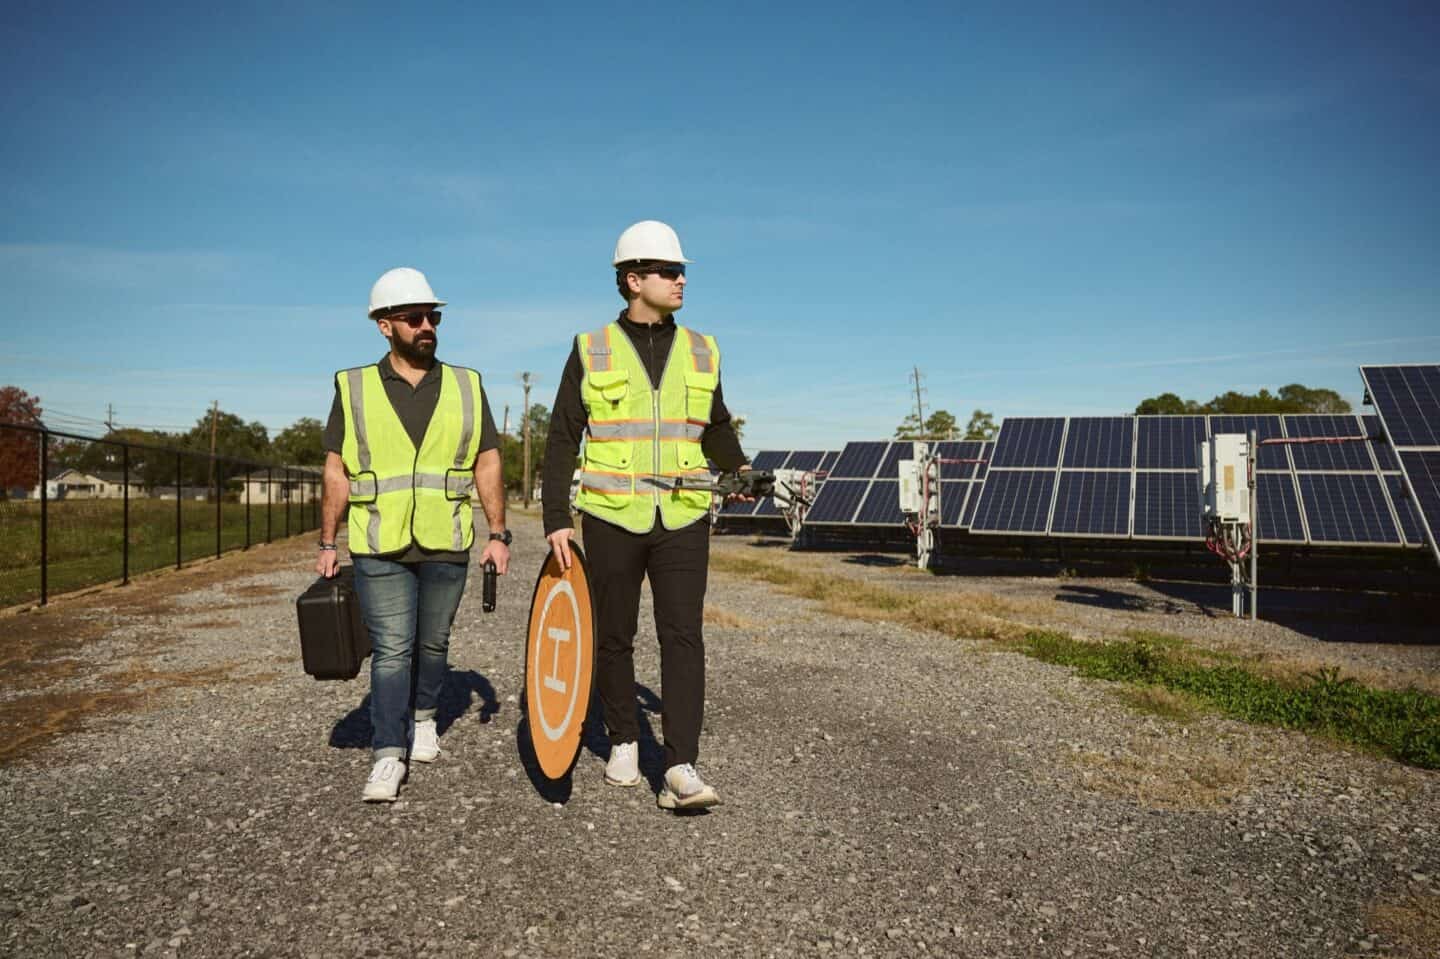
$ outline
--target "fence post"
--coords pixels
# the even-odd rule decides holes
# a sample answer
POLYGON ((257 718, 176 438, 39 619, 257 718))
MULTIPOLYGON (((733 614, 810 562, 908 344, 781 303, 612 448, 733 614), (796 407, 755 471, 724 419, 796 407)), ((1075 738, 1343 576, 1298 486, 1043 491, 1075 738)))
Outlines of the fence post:
POLYGON ((41 605, 48 604, 48 435, 48 431, 41 430, 40 471, 41 503, 40 528, 40 549, 41 569, 40 598, 41 605))
POLYGON ((129 583, 129 478, 130 468, 129 445, 125 443, 122 447, 122 491, 123 495, 122 508, 122 586, 129 583))
POLYGON ((182 518, 182 478, 183 460, 182 453, 177 450, 176 457, 176 529, 176 569, 182 568, 182 529, 183 525, 182 518))
POLYGON ((266 544, 273 542, 272 518, 274 494, 273 473, 273 468, 267 465, 266 533, 266 544))
POLYGON ((214 481, 212 492, 215 498, 216 546, 216 559, 222 555, 222 508, 220 474, 220 462, 212 456, 212 474, 214 481))
POLYGON ((245 545, 244 547, 247 551, 251 543, 251 485, 250 474, 248 473, 244 476, 245 496, 245 545))
POLYGON ((285 469, 285 534, 287 538, 291 536, 290 505, 290 470, 287 466, 285 469))

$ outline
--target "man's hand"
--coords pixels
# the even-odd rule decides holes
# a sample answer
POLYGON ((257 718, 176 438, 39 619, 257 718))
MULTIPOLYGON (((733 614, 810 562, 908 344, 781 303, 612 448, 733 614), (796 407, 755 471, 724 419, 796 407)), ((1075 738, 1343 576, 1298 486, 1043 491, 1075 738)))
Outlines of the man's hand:
POLYGON ((487 561, 494 562, 498 575, 504 575, 508 572, 509 551, 507 546, 499 540, 489 540, 480 557, 480 564, 482 568, 487 561))
POLYGON ((321 576, 327 578, 333 578, 338 575, 339 565, 337 552, 333 549, 320 549, 318 555, 315 570, 321 576))
POLYGON ((573 528, 564 528, 551 533, 547 538, 553 551, 556 555, 560 563, 562 570, 568 570, 572 563, 570 544, 575 532, 573 528))
MULTIPOLYGON (((755 502, 755 497, 744 495, 738 493, 725 497, 724 503, 742 502, 746 503, 755 502)), ((739 467, 736 471, 738 473, 746 472, 751 470, 751 466, 747 463, 739 467)))

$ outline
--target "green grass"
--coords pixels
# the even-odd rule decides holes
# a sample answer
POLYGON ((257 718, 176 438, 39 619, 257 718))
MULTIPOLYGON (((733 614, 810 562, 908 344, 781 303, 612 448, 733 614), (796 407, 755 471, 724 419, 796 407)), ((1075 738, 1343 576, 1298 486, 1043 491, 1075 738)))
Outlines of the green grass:
POLYGON ((1085 677, 1137 685, 1161 687, 1187 696, 1226 715, 1250 722, 1316 733, 1386 754, 1403 762, 1424 768, 1440 768, 1440 698, 1417 690, 1396 691, 1368 687, 1351 678, 1341 678, 1337 668, 1322 669, 1294 683, 1260 675, 1234 663, 1213 665, 1196 662, 1189 649, 1144 637, 1106 642, 1083 642, 1056 631, 1030 631, 1018 647, 1023 653, 1045 662, 1069 666, 1085 677))
MULTIPOLYGON (((48 504, 48 591, 53 595, 121 578, 124 531, 122 500, 76 499, 48 504)), ((0 606, 38 600, 40 593, 40 505, 33 501, 0 501, 0 606)), ((176 564, 176 502, 135 497, 130 503, 129 568, 131 576, 176 564)), ((216 504, 183 500, 180 505, 181 564, 216 555, 216 504)), ((246 504, 224 501, 220 510, 219 552, 242 548, 246 542, 246 504)), ((297 504, 289 508, 289 535, 312 529, 319 509, 297 504)), ((266 505, 251 505, 249 512, 249 544, 267 542, 266 505)), ((285 504, 270 505, 269 540, 279 540, 287 535, 285 504)))

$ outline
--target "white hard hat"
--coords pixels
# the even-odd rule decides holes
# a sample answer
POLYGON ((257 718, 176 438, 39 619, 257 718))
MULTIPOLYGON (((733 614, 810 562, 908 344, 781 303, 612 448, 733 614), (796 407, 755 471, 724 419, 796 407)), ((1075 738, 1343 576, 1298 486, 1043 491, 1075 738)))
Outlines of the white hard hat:
POLYGON ((414 268, 402 267, 388 270, 375 282, 370 293, 369 316, 373 319, 377 314, 399 306, 426 304, 443 307, 445 303, 436 297, 424 274, 414 268))
POLYGON ((652 260, 679 263, 692 262, 684 257, 678 237, 673 229, 662 221, 646 220, 631 225, 620 235, 614 252, 613 265, 618 266, 623 263, 636 260, 652 260))

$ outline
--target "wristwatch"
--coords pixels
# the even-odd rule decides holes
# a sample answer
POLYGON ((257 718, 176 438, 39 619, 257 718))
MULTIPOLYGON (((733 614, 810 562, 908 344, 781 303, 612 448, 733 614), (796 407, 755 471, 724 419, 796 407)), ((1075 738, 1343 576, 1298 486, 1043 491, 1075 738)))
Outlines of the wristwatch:
POLYGON ((488 536, 489 540, 500 542, 508 548, 512 541, 512 533, 508 528, 500 532, 490 532, 488 536))

